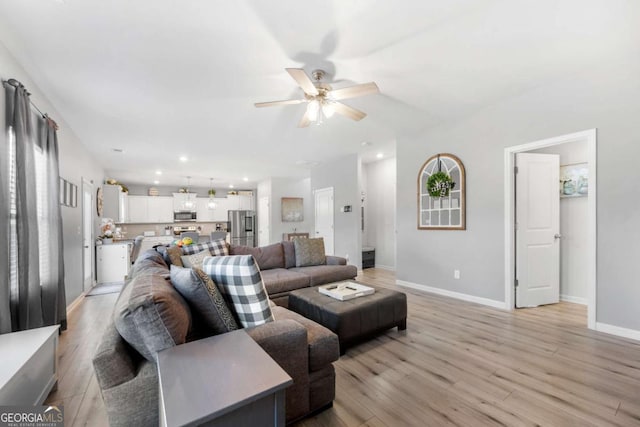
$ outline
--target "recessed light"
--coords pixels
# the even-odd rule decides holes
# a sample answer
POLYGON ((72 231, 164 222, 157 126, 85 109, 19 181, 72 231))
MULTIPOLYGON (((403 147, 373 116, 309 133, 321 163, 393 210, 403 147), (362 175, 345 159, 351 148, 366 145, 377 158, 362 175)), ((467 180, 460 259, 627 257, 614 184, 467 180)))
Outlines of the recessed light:
POLYGON ((233 184, 229 184, 229 188, 234 188, 234 185, 233 184))
POLYGON ((243 181, 246 182, 250 181, 249 180, 248 177, 243 177, 243 181))
POLYGON ((155 173, 157 175, 162 175, 162 171, 160 170, 156 170, 155 173))
POLYGON ((152 182, 156 185, 160 184, 160 181, 156 180, 152 182))
POLYGON ((179 159, 181 162, 186 162, 188 161, 188 157, 186 156, 180 156, 179 159))
POLYGON ((383 158, 384 157, 383 153, 377 153, 376 157, 379 159, 383 158))
POLYGON ((371 146, 372 144, 372 143, 368 141, 364 141, 360 144, 363 146, 371 146))

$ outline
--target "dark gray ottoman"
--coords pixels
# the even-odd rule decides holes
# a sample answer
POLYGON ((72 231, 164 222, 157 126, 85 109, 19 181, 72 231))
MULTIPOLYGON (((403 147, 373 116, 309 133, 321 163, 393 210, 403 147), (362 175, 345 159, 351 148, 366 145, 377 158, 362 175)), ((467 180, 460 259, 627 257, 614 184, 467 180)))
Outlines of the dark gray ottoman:
POLYGON ((374 294, 360 297, 346 301, 340 301, 320 293, 316 287, 293 290, 289 295, 289 309, 326 327, 338 335, 341 353, 344 354, 346 347, 369 335, 395 327, 399 330, 406 329, 407 306, 406 297, 404 293, 377 287, 374 294))

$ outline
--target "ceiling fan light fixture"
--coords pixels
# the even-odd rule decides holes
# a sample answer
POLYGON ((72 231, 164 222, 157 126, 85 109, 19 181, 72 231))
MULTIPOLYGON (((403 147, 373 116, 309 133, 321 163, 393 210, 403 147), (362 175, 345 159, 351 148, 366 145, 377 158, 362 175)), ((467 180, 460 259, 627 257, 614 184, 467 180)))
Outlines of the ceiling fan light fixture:
POLYGON ((307 107, 307 115, 310 121, 315 121, 318 119, 318 115, 320 108, 319 104, 317 100, 312 100, 314 101, 310 101, 307 107))
POLYGON ((330 118, 334 115, 335 111, 333 104, 332 106, 333 103, 329 101, 325 101, 324 103, 323 101, 322 109, 323 113, 326 118, 330 118))

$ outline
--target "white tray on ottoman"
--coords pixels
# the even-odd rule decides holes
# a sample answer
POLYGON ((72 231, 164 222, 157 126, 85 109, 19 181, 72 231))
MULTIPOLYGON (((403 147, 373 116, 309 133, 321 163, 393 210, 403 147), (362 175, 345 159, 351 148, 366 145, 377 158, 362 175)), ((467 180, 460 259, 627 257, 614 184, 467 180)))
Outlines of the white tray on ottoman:
POLYGON ((359 297, 373 294, 376 289, 351 281, 345 281, 341 282, 337 282, 321 286, 318 287, 318 291, 323 294, 341 301, 347 301, 359 297))

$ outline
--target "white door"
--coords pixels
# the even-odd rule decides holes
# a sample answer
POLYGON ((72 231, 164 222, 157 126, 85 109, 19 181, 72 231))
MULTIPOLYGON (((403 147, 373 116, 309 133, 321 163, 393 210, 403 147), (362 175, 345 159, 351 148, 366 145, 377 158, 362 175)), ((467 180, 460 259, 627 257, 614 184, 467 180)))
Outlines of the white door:
POLYGON ((517 153, 515 158, 517 170, 516 180, 516 307, 533 307, 545 304, 555 303, 559 301, 559 192, 559 155, 548 154, 517 153))
POLYGON ((324 240, 325 251, 327 255, 334 255, 334 205, 333 188, 326 188, 315 191, 315 237, 322 237, 324 240))
POLYGON ((269 201, 269 197, 261 197, 259 201, 258 212, 257 211, 258 219, 258 245, 260 247, 269 245, 270 239, 270 216, 269 201))
POLYGON ((83 179, 82 182, 82 220, 83 224, 82 228, 83 252, 83 291, 88 291, 93 285, 93 251, 94 247, 93 226, 93 185, 89 182, 83 179))

